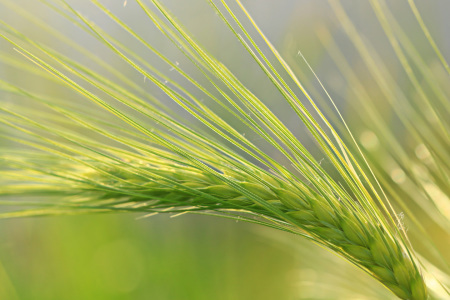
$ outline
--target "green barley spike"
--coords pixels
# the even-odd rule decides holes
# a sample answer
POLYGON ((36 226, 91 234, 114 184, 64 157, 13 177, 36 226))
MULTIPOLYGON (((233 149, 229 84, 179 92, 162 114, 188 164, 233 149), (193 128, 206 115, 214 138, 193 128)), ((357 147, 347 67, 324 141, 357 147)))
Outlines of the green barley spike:
MULTIPOLYGON (((427 232, 408 206, 408 196, 431 220, 435 213, 439 228, 450 228, 445 204, 450 165, 448 132, 450 125, 442 116, 450 112, 445 88, 441 87, 432 69, 419 56, 406 35, 391 16, 388 7, 375 1, 371 3, 404 68, 420 97, 396 84, 371 47, 367 46, 338 0, 329 0, 330 5, 356 51, 380 88, 374 99, 383 96, 381 108, 390 107, 411 136, 415 148, 407 152, 391 131, 385 115, 380 113, 374 100, 326 29, 317 30, 326 49, 351 87, 348 97, 355 97, 356 117, 368 128, 361 139, 367 150, 362 149, 322 82, 320 91, 306 80, 299 80, 295 74, 303 74, 303 69, 294 70, 270 42, 239 0, 237 13, 226 0, 209 1, 213 10, 229 29, 248 56, 278 93, 278 97, 269 101, 246 86, 239 76, 200 45, 159 0, 135 1, 140 15, 178 49, 196 72, 186 70, 98 1, 92 1, 92 7, 103 13, 172 72, 173 77, 156 68, 158 64, 115 37, 66 1, 62 0, 55 4, 44 2, 88 36, 102 45, 105 52, 115 57, 164 95, 154 96, 103 60, 103 56, 86 49, 40 19, 25 13, 11 2, 5 1, 10 9, 56 38, 61 43, 77 50, 94 63, 84 65, 2 21, 0 25, 0 38, 25 62, 0 56, 0 62, 51 80, 56 88, 71 91, 68 98, 36 93, 0 77, 0 94, 18 98, 17 103, 5 97, 0 107, 0 139, 11 144, 10 149, 0 144, 0 204, 15 207, 0 213, 1 218, 97 212, 139 212, 145 215, 160 213, 207 213, 255 223, 301 235, 337 253, 376 279, 401 299, 426 300, 430 296, 418 260, 401 223, 386 195, 393 197, 395 205, 405 211, 418 232, 427 232), (309 150, 308 144, 271 108, 274 102, 288 106, 296 123, 304 127, 328 165, 323 166, 309 150), (380 161, 371 149, 379 145, 377 137, 388 145, 380 161), (408 109, 406 114, 399 113, 399 103, 408 109), (325 103, 319 99, 324 91, 328 98, 325 103), (422 77, 427 87, 416 86, 422 77), (113 81, 98 69, 107 70, 113 81), (167 98, 177 107, 166 105, 167 98), (243 128, 250 133, 247 137, 241 132, 243 128)), ((408 2, 441 63, 447 68, 445 60, 427 29, 413 1, 408 2)), ((436 245, 429 242, 430 252, 437 253, 431 261, 446 261, 436 245)), ((442 263, 442 270, 450 266, 442 263)))

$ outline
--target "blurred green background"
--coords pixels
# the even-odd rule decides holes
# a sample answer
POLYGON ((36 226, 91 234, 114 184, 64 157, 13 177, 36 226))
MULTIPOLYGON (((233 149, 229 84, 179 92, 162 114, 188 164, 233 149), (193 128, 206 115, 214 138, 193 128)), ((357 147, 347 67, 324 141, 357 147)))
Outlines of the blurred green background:
MULTIPOLYGON (((51 217, 0 221, 0 299, 58 300, 75 299, 154 299, 159 300, 246 299, 388 299, 392 296, 381 286, 362 272, 325 250, 299 237, 244 223, 204 216, 186 215, 174 218, 164 215, 141 219, 135 214, 97 215, 51 217)), ((297 54, 300 49, 330 89, 345 114, 347 105, 344 91, 349 88, 335 69, 329 69, 329 60, 316 34, 316 29, 325 24, 339 41, 342 31, 326 1, 288 1, 252 0, 242 1, 269 38, 295 68, 305 68, 297 54)), ((164 1, 201 43, 241 77, 256 93, 275 103, 278 96, 275 90, 261 83, 267 81, 250 59, 205 1, 173 1, 164 1)), ((368 38, 376 42, 377 50, 395 72, 399 67, 368 4, 363 1, 342 1, 354 21, 368 38)), ((50 11, 38 1, 22 0, 14 4, 62 31, 67 37, 95 52, 102 50, 84 34, 50 11)), ((138 28, 147 39, 183 66, 183 62, 171 45, 136 17, 137 5, 130 0, 124 8, 124 1, 103 1, 112 11, 138 28)), ((36 38, 82 61, 82 57, 67 45, 49 36, 24 20, 10 5, 13 1, 2 0, 0 4, 0 19, 36 38)), ((436 1, 418 2, 424 18, 442 47, 443 53, 448 53, 450 39, 443 34, 450 31, 450 24, 443 13, 450 8, 448 1, 436 1)), ((12 67, 1 64, 0 74, 10 80, 39 91, 48 91, 53 86, 43 84, 38 77, 24 76, 12 67)), ((86 1, 70 1, 111 33, 119 37, 122 33, 86 1)), ((391 1, 392 8, 403 24, 418 32, 412 15, 400 13, 405 9, 405 1, 391 1)), ((0 42, 2 54, 18 56, 8 44, 0 42)), ((115 68, 122 70, 119 59, 105 54, 105 58, 115 68)), ((143 78, 127 69, 123 73, 145 86, 143 78)), ((52 89, 50 93, 60 97, 65 96, 64 90, 52 89)), ((171 70, 161 65, 168 75, 171 70)), ((289 124, 290 116, 282 117, 289 124)), ((288 113, 280 108, 279 115, 288 113)), ((312 79, 312 75, 306 75, 305 79, 312 79)))

